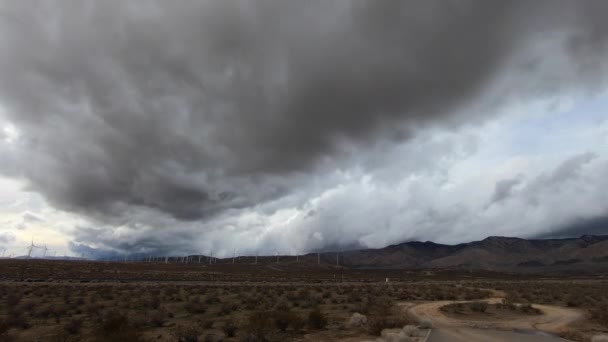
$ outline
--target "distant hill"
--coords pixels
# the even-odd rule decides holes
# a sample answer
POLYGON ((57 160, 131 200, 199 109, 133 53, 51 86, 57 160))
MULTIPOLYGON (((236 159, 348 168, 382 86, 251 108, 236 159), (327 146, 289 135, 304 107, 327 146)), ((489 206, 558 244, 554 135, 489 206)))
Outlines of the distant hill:
MULTIPOLYGON (((398 269, 421 268, 439 268, 501 270, 528 270, 532 271, 545 270, 567 270, 574 269, 579 270, 608 269, 608 236, 585 235, 578 238, 552 239, 527 239, 492 236, 480 241, 453 245, 437 244, 429 241, 425 242, 408 242, 377 249, 365 249, 340 252, 340 266, 356 268, 385 268, 398 269)), ((323 253, 326 258, 328 253, 323 253)))

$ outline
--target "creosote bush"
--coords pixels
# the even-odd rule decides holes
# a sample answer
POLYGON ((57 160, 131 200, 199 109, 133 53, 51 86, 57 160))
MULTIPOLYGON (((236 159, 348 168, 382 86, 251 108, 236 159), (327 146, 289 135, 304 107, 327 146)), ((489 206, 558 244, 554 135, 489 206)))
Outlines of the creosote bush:
POLYGON ((319 310, 321 309, 316 308, 309 313, 308 318, 308 326, 312 329, 322 329, 326 327, 327 323, 327 319, 324 313, 319 310))
POLYGON ((229 337, 233 337, 236 335, 237 327, 236 323, 234 321, 230 320, 226 322, 222 328, 223 332, 229 337))
POLYGON ((273 328, 273 323, 271 319, 271 313, 263 311, 256 311, 249 314, 247 322, 245 329, 249 337, 263 341, 267 339, 266 338, 271 332, 273 328))
POLYGON ((179 326, 173 329, 172 332, 173 337, 176 339, 176 342, 198 342, 200 338, 198 338, 201 333, 200 329, 194 325, 188 325, 186 326, 179 326))

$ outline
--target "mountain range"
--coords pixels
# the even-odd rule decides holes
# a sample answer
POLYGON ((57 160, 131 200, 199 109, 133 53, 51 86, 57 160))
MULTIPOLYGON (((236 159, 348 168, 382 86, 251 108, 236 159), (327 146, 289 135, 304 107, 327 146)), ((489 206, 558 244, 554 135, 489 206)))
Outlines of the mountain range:
MULTIPOLYGON (((608 269, 608 235, 584 235, 577 238, 551 239, 528 239, 492 236, 480 241, 451 245, 438 244, 433 242, 407 242, 378 249, 363 249, 340 252, 339 261, 340 265, 353 268, 376 268, 409 269, 432 268, 448 269, 453 268, 458 269, 513 270, 560 270, 583 269, 587 270, 608 269)), ((324 252, 324 260, 329 256, 324 252)))

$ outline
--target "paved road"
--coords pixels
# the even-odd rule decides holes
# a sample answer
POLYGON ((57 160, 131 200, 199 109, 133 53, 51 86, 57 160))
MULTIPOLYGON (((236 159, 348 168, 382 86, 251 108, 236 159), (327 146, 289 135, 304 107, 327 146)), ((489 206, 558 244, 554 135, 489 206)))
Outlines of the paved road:
POLYGON ((522 333, 518 332, 486 329, 462 328, 456 328, 444 329, 440 328, 438 329, 433 329, 430 334, 427 342, 510 342, 514 341, 523 342, 552 342, 565 341, 561 338, 548 335, 522 333))

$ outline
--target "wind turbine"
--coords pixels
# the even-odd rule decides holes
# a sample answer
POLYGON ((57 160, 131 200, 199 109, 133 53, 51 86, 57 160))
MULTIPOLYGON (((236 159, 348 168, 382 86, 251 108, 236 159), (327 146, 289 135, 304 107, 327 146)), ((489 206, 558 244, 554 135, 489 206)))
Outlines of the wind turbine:
POLYGON ((43 257, 46 257, 46 252, 47 254, 48 248, 46 244, 45 244, 43 248, 43 257))
POLYGON ((31 242, 30 246, 27 247, 28 253, 28 258, 31 258, 32 253, 34 248, 36 248, 38 247, 34 245, 33 240, 33 236, 31 242))

